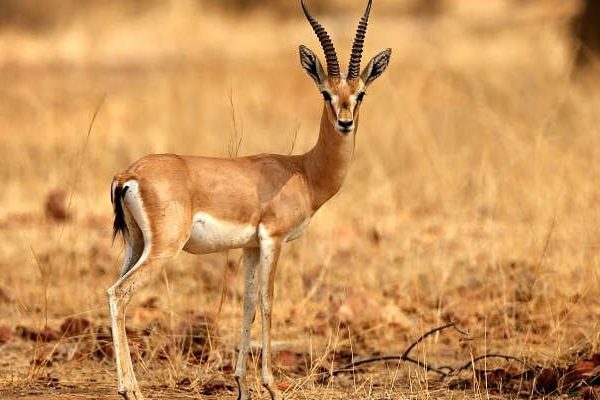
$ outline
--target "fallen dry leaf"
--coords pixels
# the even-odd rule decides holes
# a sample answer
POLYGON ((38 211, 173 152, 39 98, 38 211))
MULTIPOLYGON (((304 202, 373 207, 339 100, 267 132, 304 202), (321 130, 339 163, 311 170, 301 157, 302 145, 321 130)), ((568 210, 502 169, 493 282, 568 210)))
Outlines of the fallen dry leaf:
POLYGON ((558 371, 553 368, 544 368, 537 377, 534 388, 538 393, 545 394, 549 394, 557 390, 560 376, 558 371))
POLYGON ((275 385, 279 390, 284 391, 285 391, 291 388, 292 387, 292 383, 288 381, 280 381, 282 382, 277 382, 275 385))
POLYGON ((12 301, 11 297, 10 297, 2 287, 0 287, 0 304, 4 303, 8 303, 12 301))
POLYGON ((90 331, 91 329, 91 323, 89 320, 82 318, 73 318, 69 317, 64 320, 60 327, 60 332, 66 337, 72 337, 77 336, 90 331))
POLYGON ((276 353, 275 356, 275 364, 281 368, 286 369, 292 369, 296 368, 298 363, 298 359, 297 354, 288 350, 284 350, 276 353))
POLYGON ((298 372, 305 371, 308 363, 310 359, 308 355, 303 353, 294 352, 289 350, 282 350, 275 353, 274 358, 274 364, 281 369, 298 372))
POLYGON ((142 308, 153 309, 157 309, 160 301, 160 298, 156 296, 152 296, 143 302, 141 305, 142 308))
POLYGON ((596 387, 582 387, 579 391, 580 395, 582 396, 583 400, 600 400, 600 388, 596 387))
POLYGON ((24 339, 34 341, 48 342, 57 340, 61 338, 61 333, 47 326, 40 331, 39 332, 33 329, 23 326, 17 326, 15 330, 16 335, 24 339))
POLYGON ((12 334, 11 330, 8 326, 2 325, 4 326, 0 326, 0 344, 3 344, 9 342, 12 338, 12 334))
POLYGON ((591 361, 583 360, 585 361, 579 361, 569 366, 565 372, 563 379, 563 386, 570 386, 577 383, 582 381, 588 377, 590 372, 595 369, 596 365, 591 361))

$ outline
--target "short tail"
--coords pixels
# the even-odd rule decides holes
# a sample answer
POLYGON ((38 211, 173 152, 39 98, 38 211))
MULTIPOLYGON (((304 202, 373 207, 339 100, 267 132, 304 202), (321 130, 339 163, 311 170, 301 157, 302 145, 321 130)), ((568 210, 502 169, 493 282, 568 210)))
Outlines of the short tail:
POLYGON ((121 182, 117 182, 116 186, 111 192, 111 198, 113 205, 114 212, 113 233, 113 242, 120 234, 124 239, 127 232, 127 227, 122 202, 128 188, 127 185, 124 189, 121 182))

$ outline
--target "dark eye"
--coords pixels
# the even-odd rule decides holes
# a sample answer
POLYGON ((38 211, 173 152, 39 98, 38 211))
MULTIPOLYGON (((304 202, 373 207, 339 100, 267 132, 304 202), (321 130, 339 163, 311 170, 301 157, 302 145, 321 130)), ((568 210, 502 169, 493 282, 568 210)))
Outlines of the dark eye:
POLYGON ((330 102, 332 99, 330 94, 326 91, 323 91, 321 92, 325 101, 330 102))
POLYGON ((364 98, 366 93, 364 92, 360 92, 357 96, 357 100, 358 102, 362 102, 364 98))

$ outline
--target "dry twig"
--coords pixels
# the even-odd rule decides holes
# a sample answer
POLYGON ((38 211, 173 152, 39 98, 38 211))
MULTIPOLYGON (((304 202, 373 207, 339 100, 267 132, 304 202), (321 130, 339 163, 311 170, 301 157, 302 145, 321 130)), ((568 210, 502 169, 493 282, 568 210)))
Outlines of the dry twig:
POLYGON ((328 375, 333 376, 348 372, 354 372, 356 367, 374 362, 395 360, 401 362, 408 362, 419 366, 428 372, 435 372, 444 378, 457 375, 472 366, 477 362, 485 359, 494 358, 500 358, 511 361, 516 361, 527 367, 527 363, 523 360, 513 356, 494 353, 489 353, 473 358, 467 362, 456 368, 449 366, 437 366, 412 358, 409 353, 428 337, 434 334, 445 330, 451 328, 458 332, 465 337, 469 336, 467 332, 460 328, 453 322, 430 330, 422 335, 415 341, 408 346, 405 351, 398 355, 379 355, 355 360, 345 365, 338 369, 331 371, 328 375))

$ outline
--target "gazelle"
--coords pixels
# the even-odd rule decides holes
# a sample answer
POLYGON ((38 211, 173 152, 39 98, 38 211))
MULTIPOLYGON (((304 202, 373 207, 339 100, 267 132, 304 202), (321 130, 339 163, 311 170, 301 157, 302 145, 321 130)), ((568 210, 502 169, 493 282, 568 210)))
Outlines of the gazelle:
POLYGON ((238 399, 245 400, 251 397, 245 380, 251 328, 258 298, 262 315, 262 382, 273 400, 277 398, 271 370, 270 329, 275 270, 282 244, 297 238, 303 233, 316 211, 339 190, 344 180, 353 154, 360 107, 368 86, 385 71, 392 52, 389 48, 375 56, 361 73, 360 68, 363 47, 372 0, 368 4, 358 26, 352 49, 347 76, 341 74, 336 52, 328 33, 309 12, 301 0, 303 11, 318 38, 325 53, 327 74, 315 54, 304 45, 299 48, 301 64, 324 97, 324 103, 318 142, 307 154, 290 156, 265 154, 232 159, 185 156, 170 154, 150 155, 142 158, 114 178, 110 192, 115 214, 114 235, 123 234, 126 246, 120 279, 107 291, 116 361, 119 392, 127 400, 143 398, 134 374, 125 329, 125 309, 136 289, 150 280, 160 269, 163 264, 183 250, 197 255, 243 247, 244 280, 245 286, 242 331, 235 376, 239 389, 238 399))

